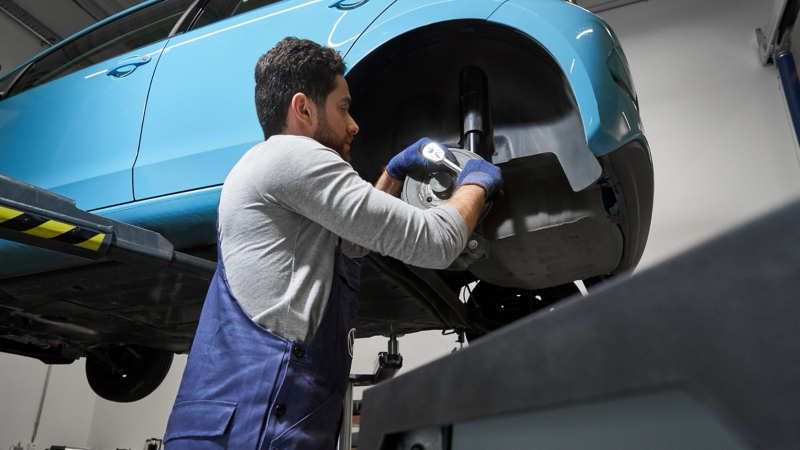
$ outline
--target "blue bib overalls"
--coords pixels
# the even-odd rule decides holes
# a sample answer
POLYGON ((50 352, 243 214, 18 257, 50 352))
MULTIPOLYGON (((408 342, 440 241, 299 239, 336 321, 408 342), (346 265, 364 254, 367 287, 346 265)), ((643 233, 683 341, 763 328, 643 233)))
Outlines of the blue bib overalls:
POLYGON ((265 329, 253 321, 232 294, 221 255, 203 307, 198 327, 174 406, 170 416, 164 441, 166 450, 240 449, 245 450, 312 449, 334 449, 352 358, 352 342, 357 315, 360 265, 343 254, 340 245, 335 248, 335 262, 330 294, 322 319, 311 341, 306 344, 291 342, 265 329))

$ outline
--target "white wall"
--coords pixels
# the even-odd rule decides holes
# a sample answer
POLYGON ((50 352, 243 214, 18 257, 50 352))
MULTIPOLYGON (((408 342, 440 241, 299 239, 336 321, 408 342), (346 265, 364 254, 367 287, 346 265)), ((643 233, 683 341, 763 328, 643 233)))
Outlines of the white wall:
POLYGON ((639 96, 646 134, 651 146, 656 177, 654 214, 650 237, 640 268, 650 266, 800 195, 800 163, 777 71, 760 65, 754 30, 767 24, 773 2, 745 0, 650 0, 602 14, 618 35, 628 58, 639 96))
MULTIPOLYGON (((639 96, 645 128, 652 150, 656 174, 656 200, 650 240, 640 268, 649 266, 780 205, 800 195, 800 166, 797 149, 775 68, 760 67, 753 29, 765 25, 772 7, 770 2, 746 0, 652 0, 603 13, 620 38, 631 66, 639 96)), ((89 445, 95 449, 140 448, 146 438, 162 436, 186 358, 179 356, 166 381, 153 396, 135 404, 114 404, 96 398, 87 388, 82 372, 82 363, 55 369, 37 442, 62 443, 89 445)), ((24 358, 0 355, 0 446, 29 438, 44 377, 44 365, 24 358)), ((406 371, 449 353, 456 345, 453 337, 431 332, 402 337, 400 341, 406 371)), ((353 372, 369 373, 376 353, 385 349, 384 337, 357 341, 353 372)), ((0 21, 0 40, 4 28, 0 21)))
MULTIPOLYGON (((82 360, 70 365, 57 365, 53 367, 36 440, 37 448, 42 449, 54 445, 65 445, 84 446, 87 441, 95 403, 95 396, 86 382, 84 372, 84 361, 82 360)), ((0 354, 0 436, 0 448, 5 449, 18 442, 25 444, 30 442, 47 370, 47 366, 37 360, 16 355, 0 354)))
POLYGON ((167 420, 176 396, 183 371, 187 359, 186 355, 176 355, 171 369, 164 381, 153 394, 138 402, 123 404, 111 402, 98 397, 96 401, 89 431, 88 446, 94 449, 114 449, 121 448, 139 450, 148 438, 163 438, 166 428, 167 420))

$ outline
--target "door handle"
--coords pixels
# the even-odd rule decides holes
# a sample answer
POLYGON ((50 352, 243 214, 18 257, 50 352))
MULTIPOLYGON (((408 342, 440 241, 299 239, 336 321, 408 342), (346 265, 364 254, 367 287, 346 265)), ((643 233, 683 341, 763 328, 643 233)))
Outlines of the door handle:
POLYGON ((370 0, 355 0, 349 3, 344 3, 348 0, 334 0, 327 6, 330 8, 335 8, 339 10, 347 10, 354 9, 363 5, 367 3, 370 0))
POLYGON ((149 63, 152 59, 149 55, 141 56, 136 55, 122 60, 114 67, 108 70, 107 76, 113 76, 119 78, 125 77, 134 71, 139 66, 149 63))

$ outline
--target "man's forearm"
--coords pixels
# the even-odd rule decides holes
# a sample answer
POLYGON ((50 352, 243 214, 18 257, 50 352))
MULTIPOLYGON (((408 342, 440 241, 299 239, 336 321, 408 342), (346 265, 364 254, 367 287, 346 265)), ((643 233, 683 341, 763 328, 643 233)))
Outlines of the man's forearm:
POLYGON ((471 184, 464 184, 458 188, 453 196, 446 204, 456 209, 465 221, 467 227, 468 235, 471 235, 478 218, 484 209, 486 202, 486 190, 480 186, 471 184))
POLYGON ((384 169, 380 177, 375 184, 374 187, 379 190, 389 194, 395 197, 399 196, 401 190, 404 182, 397 179, 393 177, 384 169))
MULTIPOLYGON (((456 209, 465 221, 469 235, 471 234, 479 217, 485 206, 486 190, 480 186, 469 184, 465 184, 458 189, 451 199, 446 204, 456 209)), ((394 178, 384 169, 382 174, 375 184, 375 188, 396 197, 398 196, 402 188, 404 182, 394 178)))

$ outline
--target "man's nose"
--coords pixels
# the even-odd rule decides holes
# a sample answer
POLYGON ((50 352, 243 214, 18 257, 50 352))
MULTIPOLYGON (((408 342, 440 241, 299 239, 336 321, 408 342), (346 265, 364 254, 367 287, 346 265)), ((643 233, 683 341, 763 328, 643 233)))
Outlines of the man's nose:
POLYGON ((359 127, 358 126, 354 120, 351 120, 351 124, 348 126, 348 130, 349 134, 354 135, 358 133, 359 129, 359 127))

